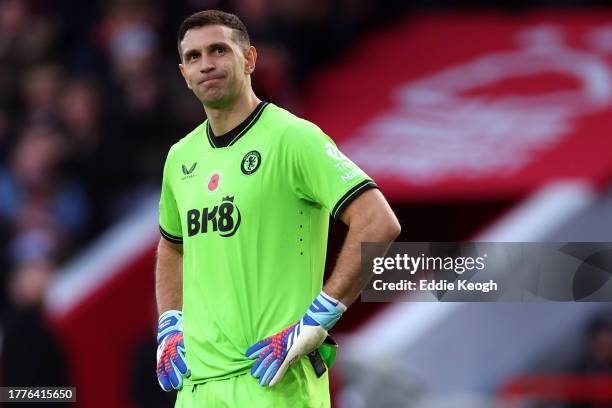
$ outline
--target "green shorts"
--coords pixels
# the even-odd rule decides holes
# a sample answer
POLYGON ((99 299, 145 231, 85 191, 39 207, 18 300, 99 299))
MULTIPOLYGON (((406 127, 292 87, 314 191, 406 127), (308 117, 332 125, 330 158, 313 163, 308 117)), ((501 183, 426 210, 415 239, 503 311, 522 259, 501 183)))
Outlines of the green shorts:
POLYGON ((205 408, 264 407, 330 408, 330 400, 328 373, 327 371, 318 379, 308 358, 302 358, 291 366, 281 381, 272 388, 260 386, 257 379, 251 376, 250 372, 230 378, 193 385, 186 385, 178 393, 175 408, 205 408))

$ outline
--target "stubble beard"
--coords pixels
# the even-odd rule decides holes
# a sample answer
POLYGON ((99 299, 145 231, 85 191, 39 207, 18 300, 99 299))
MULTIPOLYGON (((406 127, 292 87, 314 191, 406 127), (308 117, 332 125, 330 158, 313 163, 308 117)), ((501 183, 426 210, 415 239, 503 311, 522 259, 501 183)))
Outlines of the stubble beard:
POLYGON ((221 109, 228 108, 234 105, 240 94, 240 88, 233 90, 229 85, 215 92, 216 96, 211 98, 207 98, 204 94, 198 96, 199 100, 205 108, 216 109, 221 109))

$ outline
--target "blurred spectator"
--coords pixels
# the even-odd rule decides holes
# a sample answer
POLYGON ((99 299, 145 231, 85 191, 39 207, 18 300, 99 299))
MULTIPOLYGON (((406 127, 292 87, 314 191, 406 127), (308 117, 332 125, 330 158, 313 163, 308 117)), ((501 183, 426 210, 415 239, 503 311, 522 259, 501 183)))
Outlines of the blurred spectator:
POLYGON ((155 8, 143 2, 129 2, 124 4, 118 3, 110 9, 108 15, 102 25, 107 53, 111 68, 111 85, 115 101, 110 108, 110 120, 112 131, 126 136, 121 147, 129 160, 125 164, 127 172, 124 177, 131 176, 131 183, 157 183, 159 164, 164 158, 171 141, 168 136, 173 133, 173 118, 168 115, 171 102, 165 98, 163 68, 158 51, 158 40, 156 32, 157 18, 154 12, 155 8))
POLYGON ((98 94, 100 91, 94 80, 82 79, 74 79, 67 83, 62 92, 60 100, 60 115, 69 133, 70 139, 69 145, 73 149, 70 153, 78 156, 94 151, 100 142, 102 130, 99 123, 100 115, 100 103, 98 94))
POLYGON ((0 106, 14 105, 18 91, 19 82, 15 81, 25 68, 40 64, 54 57, 57 52, 56 45, 58 34, 56 27, 48 16, 35 15, 31 12, 28 1, 22 0, 5 0, 0 2, 0 106))
POLYGON ((67 81, 59 99, 59 115, 67 136, 65 147, 66 157, 63 168, 65 173, 78 177, 80 183, 85 190, 90 207, 88 212, 96 217, 90 217, 90 228, 87 237, 101 231, 113 221, 108 209, 110 200, 129 188, 129 183, 123 177, 125 172, 123 167, 128 160, 116 137, 107 131, 106 121, 103 115, 103 93, 100 85, 94 78, 78 78, 67 81))
POLYGON ((36 125, 24 129, 16 145, 11 158, 11 167, 0 168, 0 220, 12 227, 15 238, 11 240, 12 244, 10 256, 13 261, 26 260, 44 255, 56 255, 70 248, 70 244, 76 240, 87 226, 88 214, 87 199, 78 182, 62 177, 59 173, 59 165, 62 158, 62 136, 48 126, 36 125))
POLYGON ((0 377, 3 382, 3 386, 70 386, 68 370, 63 351, 51 331, 47 328, 42 315, 42 299, 54 273, 54 264, 46 258, 22 263, 17 266, 11 274, 10 283, 10 296, 13 306, 6 319, 6 324, 4 328, 3 355, 0 377))
POLYGON ((55 121, 57 117, 57 103, 56 103, 61 85, 61 77, 60 70, 57 66, 49 65, 43 65, 28 69, 23 77, 22 86, 22 97, 25 105, 25 109, 23 123, 47 123, 55 121))

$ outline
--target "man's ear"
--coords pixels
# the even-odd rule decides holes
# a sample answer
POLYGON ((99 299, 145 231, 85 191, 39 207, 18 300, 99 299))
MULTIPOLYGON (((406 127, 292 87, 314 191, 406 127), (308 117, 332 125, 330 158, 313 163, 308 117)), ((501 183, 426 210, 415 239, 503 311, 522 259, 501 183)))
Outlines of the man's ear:
POLYGON ((184 79, 188 88, 191 90, 192 89, 190 84, 186 77, 185 68, 183 64, 181 63, 178 64, 180 72, 184 79))
POLYGON ((254 72, 256 64, 257 56, 257 52, 255 47, 250 45, 245 54, 245 73, 250 75, 254 72))

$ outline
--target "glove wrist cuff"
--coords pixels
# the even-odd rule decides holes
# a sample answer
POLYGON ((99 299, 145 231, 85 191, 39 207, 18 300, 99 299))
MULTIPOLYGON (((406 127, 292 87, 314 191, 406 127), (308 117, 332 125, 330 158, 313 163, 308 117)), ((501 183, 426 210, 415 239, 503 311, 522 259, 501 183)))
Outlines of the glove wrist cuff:
POLYGON ((177 310, 168 310, 160 315, 158 322, 158 326, 157 339, 158 343, 159 343, 172 332, 181 331, 183 330, 182 317, 182 313, 177 310))
POLYGON ((340 313, 344 313, 347 309, 347 306, 338 300, 329 295, 322 290, 319 295, 325 298, 332 303, 335 304, 336 310, 337 308, 340 313))
POLYGON ((306 325, 312 325, 315 323, 319 325, 328 332, 333 327, 340 318, 342 314, 346 309, 346 306, 332 297, 321 291, 317 297, 316 297, 304 316, 304 321, 306 325))
POLYGON ((179 310, 167 310, 160 315, 158 319, 158 324, 161 324, 163 320, 169 317, 170 316, 178 316, 179 319, 182 319, 182 312, 179 310))

